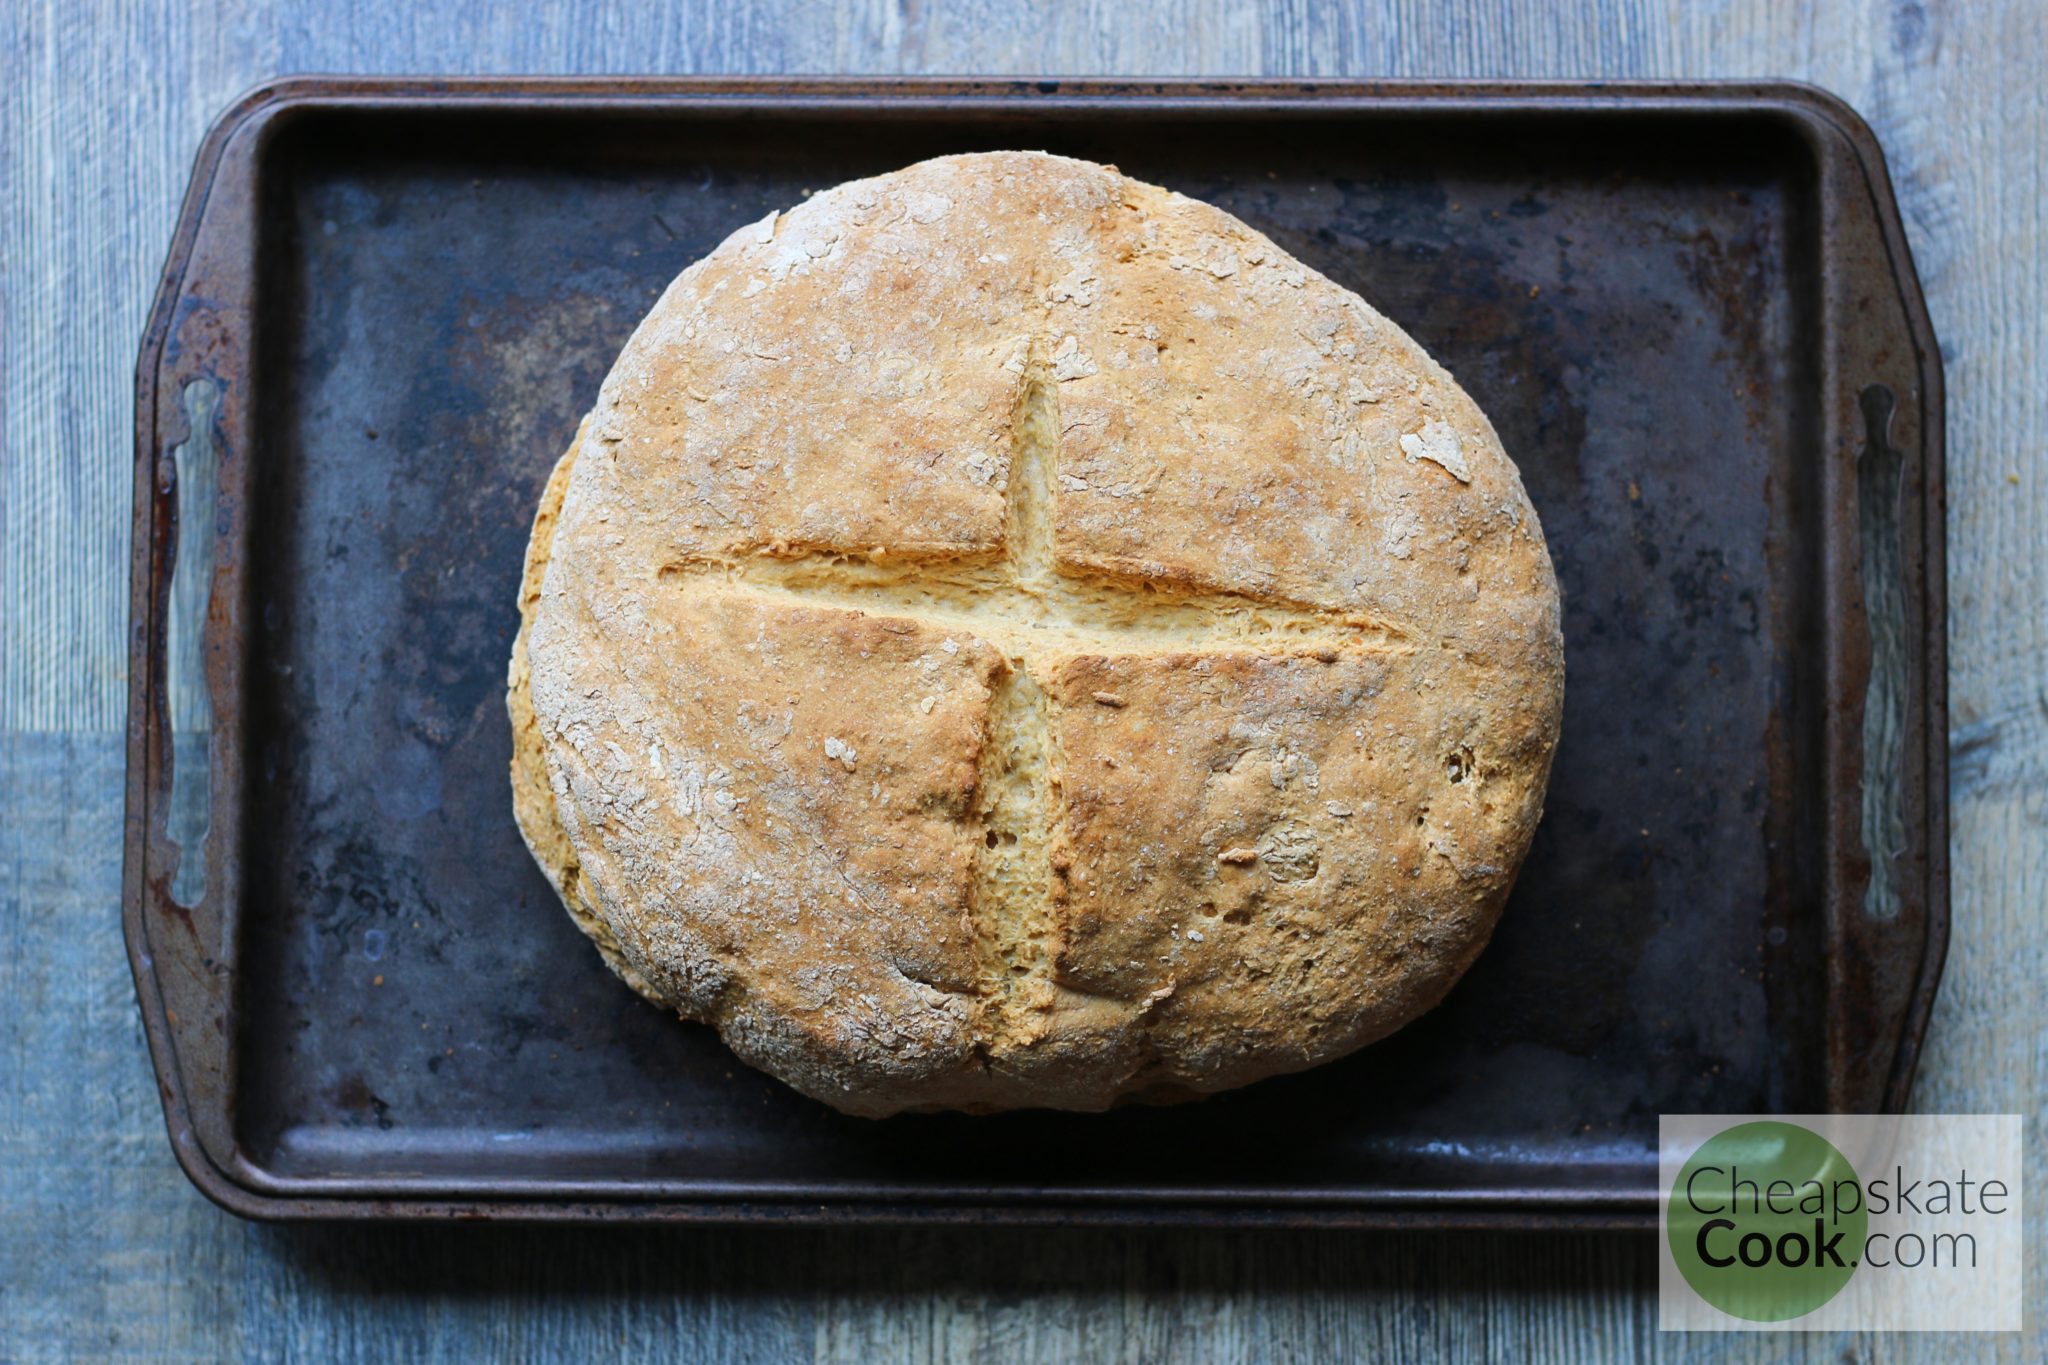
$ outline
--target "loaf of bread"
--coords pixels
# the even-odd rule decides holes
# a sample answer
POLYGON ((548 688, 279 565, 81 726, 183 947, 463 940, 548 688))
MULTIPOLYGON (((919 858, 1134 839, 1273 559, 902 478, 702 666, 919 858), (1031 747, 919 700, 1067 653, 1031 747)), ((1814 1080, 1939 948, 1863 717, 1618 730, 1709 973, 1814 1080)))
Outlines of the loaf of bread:
POLYGON ((1536 826, 1559 725, 1563 677, 1557 586, 1534 511, 1488 420, 1443 369, 1385 317, 1226 212, 1093 164, 1035 153, 950 156, 833 189, 742 229, 678 276, 631 338, 546 490, 533 528, 510 676, 515 811, 534 855, 613 970, 650 999, 715 1027, 739 1057, 848 1113, 1103 1107, 1204 1094, 1332 1060, 1433 1007, 1484 946, 1536 826))

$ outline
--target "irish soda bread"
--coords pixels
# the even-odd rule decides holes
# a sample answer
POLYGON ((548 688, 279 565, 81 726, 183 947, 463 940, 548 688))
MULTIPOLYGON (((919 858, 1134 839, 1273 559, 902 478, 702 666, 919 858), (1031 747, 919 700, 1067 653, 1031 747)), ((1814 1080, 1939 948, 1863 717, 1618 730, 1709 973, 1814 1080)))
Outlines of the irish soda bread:
POLYGON ((741 1058, 853 1114, 1040 1106, 1075 1109, 1212 1092, 1345 1055, 1435 1005, 1485 943, 1536 825, 1559 724, 1563 677, 1556 583, 1534 512, 1489 422, 1453 379, 1394 324, 1227 213, 1090 163, 1025 152, 947 157, 831 190, 741 229, 676 279, 632 337, 548 485, 533 530, 510 677, 515 811, 535 856, 613 969, 648 998, 716 1027, 741 1058))

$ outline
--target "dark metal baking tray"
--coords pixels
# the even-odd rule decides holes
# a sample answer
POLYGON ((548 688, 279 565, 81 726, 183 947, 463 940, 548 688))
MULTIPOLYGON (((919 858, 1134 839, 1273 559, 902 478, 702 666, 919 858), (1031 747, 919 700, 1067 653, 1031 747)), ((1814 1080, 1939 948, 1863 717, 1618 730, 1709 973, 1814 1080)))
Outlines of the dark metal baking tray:
POLYGON ((237 102, 205 140, 140 357, 138 385, 125 921, 143 1015, 178 1159, 206 1194, 244 1215, 1645 1226, 1654 1216, 1655 1118, 1662 1111, 1896 1110, 1904 1103, 1947 940, 1940 365, 1876 141, 1845 105, 1799 85, 281 80, 237 102), (1189 1106, 1078 1116, 843 1118, 735 1062, 712 1034, 646 1006, 602 968, 530 862, 510 817, 502 687, 527 524, 543 480, 628 332, 668 279, 732 230, 815 189, 950 150, 1039 147, 1099 159, 1224 206, 1381 307, 1450 367, 1494 419, 1541 513, 1564 588, 1569 697, 1547 815, 1493 945, 1441 1009, 1354 1059, 1189 1106))

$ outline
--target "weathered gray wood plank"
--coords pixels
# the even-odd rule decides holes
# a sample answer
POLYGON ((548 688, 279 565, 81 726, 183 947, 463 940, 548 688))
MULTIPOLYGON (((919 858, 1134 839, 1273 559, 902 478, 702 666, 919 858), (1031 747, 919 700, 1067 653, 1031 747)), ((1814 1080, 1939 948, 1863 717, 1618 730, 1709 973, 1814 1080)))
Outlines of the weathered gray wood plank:
MULTIPOLYGON (((1841 0, 1803 7, 1765 0, 1339 4, 1322 1, 1003 4, 987 0, 858 0, 842 5, 702 0, 667 6, 556 0, 493 16, 403 0, 236 0, 188 7, 26 0, 0 8, 0 863, 0 1357, 450 1358, 624 1355, 715 1360, 926 1358, 1280 1359, 1521 1353, 1566 1358, 2037 1358, 2042 1341, 1658 1337, 1647 1246, 1605 1239, 760 1232, 660 1235, 598 1231, 245 1227, 204 1204, 172 1167, 139 1037, 117 929, 130 366, 193 149, 212 114, 256 79, 286 71, 842 72, 1619 76, 1786 75, 1817 81, 1857 104, 1885 142, 1949 366, 1955 941, 1917 1092, 1922 1108, 2029 1114, 2038 1194, 2048 1042, 2040 1003, 2048 858, 2048 420, 2040 379, 2048 352, 2048 93, 2034 73, 2048 28, 2036 0, 1841 0)), ((2043 1238, 2035 1234, 2030 1302, 2048 1302, 2043 1238)))

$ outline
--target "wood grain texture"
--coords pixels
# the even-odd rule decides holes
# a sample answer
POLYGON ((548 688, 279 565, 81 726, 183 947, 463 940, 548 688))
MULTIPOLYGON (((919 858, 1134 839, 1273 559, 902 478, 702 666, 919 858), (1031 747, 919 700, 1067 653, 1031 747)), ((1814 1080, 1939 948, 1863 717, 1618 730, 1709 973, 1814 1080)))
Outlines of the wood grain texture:
MULTIPOLYGON (((2045 1337, 2015 1338, 1659 1337, 1644 1239, 743 1231, 680 1234, 501 1229, 279 1229, 240 1224, 206 1205, 171 1165, 117 932, 130 374, 139 333, 195 147, 211 115, 254 81, 283 71, 1798 76, 1837 91, 1869 117, 1886 147, 1948 365, 1954 945, 1919 1077, 1918 1108, 2027 1114, 2037 1196, 2048 1065, 2042 922, 2048 887, 2048 341, 2048 92, 2034 72, 2048 27, 2037 0, 1647 0, 1241 4, 1218 0, 1022 5, 985 0, 856 0, 838 7, 748 0, 546 2, 502 10, 381 0, 143 6, 116 0, 21 0, 0 9, 0 937, 0 1358, 446 1359, 635 1356, 692 1359, 1303 1359, 1505 1355, 1575 1359, 2040 1359, 2045 1337)), ((2034 1224, 2029 1304, 2048 1303, 2048 1248, 2034 1224)))

